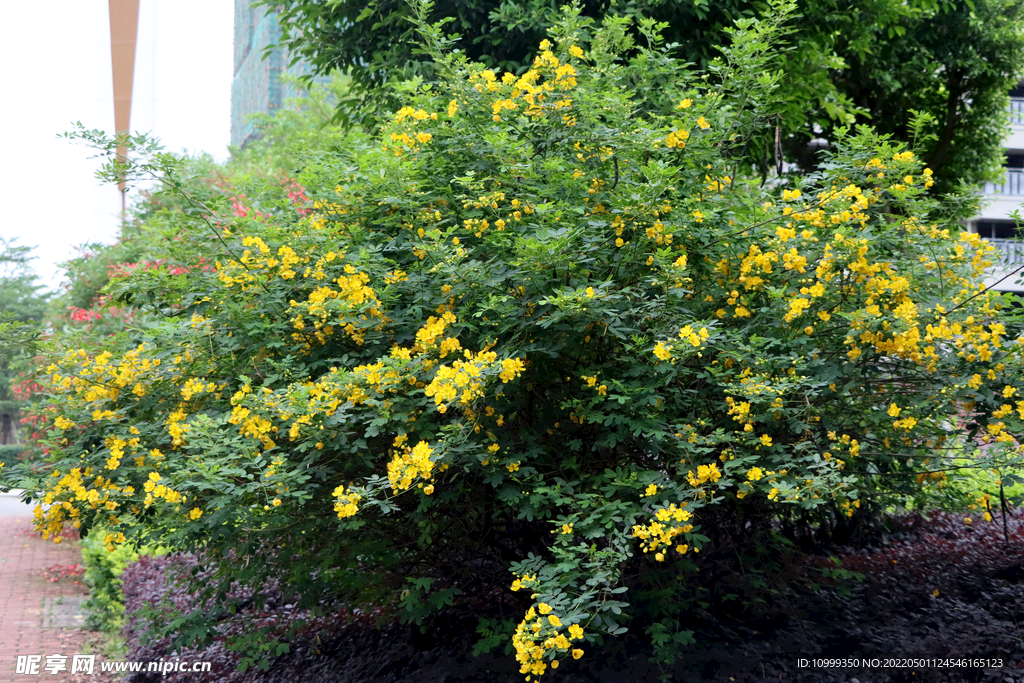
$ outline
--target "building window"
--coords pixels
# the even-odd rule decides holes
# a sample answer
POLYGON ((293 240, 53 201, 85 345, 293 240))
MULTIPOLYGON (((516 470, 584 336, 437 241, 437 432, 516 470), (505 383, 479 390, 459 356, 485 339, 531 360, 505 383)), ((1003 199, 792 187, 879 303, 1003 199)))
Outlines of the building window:
POLYGON ((979 235, 984 238, 989 239, 1012 239, 1024 236, 1017 228, 1014 221, 1006 220, 981 220, 976 223, 976 228, 979 235))

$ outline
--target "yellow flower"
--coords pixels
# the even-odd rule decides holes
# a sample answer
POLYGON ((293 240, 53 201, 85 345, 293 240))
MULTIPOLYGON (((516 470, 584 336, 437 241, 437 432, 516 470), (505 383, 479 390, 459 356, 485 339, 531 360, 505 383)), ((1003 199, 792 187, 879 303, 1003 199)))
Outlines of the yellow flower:
POLYGON ((575 57, 580 58, 584 56, 583 50, 579 47, 574 45, 569 48, 570 54, 575 57))
POLYGON ((503 383, 506 383, 521 375, 526 366, 522 359, 509 358, 502 360, 502 371, 498 374, 503 383))
POLYGON ((669 360, 672 356, 671 352, 672 346, 666 346, 661 342, 659 340, 653 352, 656 357, 660 360, 665 361, 669 360))
POLYGON ((710 125, 702 115, 697 121, 697 125, 702 129, 706 129, 710 128, 710 125))
POLYGON ((558 617, 554 615, 548 616, 548 620, 551 625, 555 627, 561 627, 562 623, 558 617))
POLYGON ((581 658, 585 652, 581 649, 572 649, 572 654, 573 658, 577 660, 581 658))
POLYGON ((423 492, 427 495, 431 495, 434 491, 434 486, 433 484, 429 484, 423 488, 423 492))
POLYGON ((689 98, 685 98, 677 105, 676 109, 682 109, 689 108, 692 104, 692 100, 689 98))
POLYGON ((889 416, 894 417, 898 417, 902 409, 893 402, 889 407, 887 412, 889 416))

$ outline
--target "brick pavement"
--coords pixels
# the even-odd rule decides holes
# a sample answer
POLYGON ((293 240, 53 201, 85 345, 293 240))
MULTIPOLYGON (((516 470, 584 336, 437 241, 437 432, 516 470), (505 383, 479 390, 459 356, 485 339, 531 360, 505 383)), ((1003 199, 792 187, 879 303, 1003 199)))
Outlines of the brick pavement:
MULTIPOLYGON (((41 655, 58 654, 67 655, 69 664, 72 654, 80 653, 90 634, 82 629, 56 626, 44 629, 44 613, 44 600, 49 608, 59 602, 71 602, 88 591, 66 579, 56 583, 49 583, 43 576, 43 570, 54 565, 80 564, 80 551, 76 542, 57 544, 43 540, 32 532, 32 511, 10 494, 0 495, 0 683, 26 683, 34 680, 54 683, 71 679, 61 674, 43 673, 39 676, 15 675, 17 655, 41 655)), ((61 621, 48 618, 46 626, 58 625, 61 621)))

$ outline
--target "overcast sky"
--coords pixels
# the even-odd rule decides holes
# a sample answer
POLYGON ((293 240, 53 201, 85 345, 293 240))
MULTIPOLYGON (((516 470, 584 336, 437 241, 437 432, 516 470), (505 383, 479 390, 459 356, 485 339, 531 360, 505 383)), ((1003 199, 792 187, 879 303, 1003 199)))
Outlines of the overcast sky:
MULTIPOLYGON (((116 186, 102 186, 93 176, 96 167, 87 148, 56 138, 76 121, 112 133, 114 126, 108 0, 50 0, 46 2, 3 2, 5 34, 0 44, 0 64, 5 104, 0 113, 4 161, 0 167, 0 237, 17 237, 19 244, 37 247, 35 266, 43 282, 55 289, 64 276, 57 264, 76 255, 76 246, 89 242, 112 242, 117 236, 120 202, 116 186)), ((131 119, 131 130, 156 134, 170 151, 209 152, 219 159, 226 159, 230 132, 230 94, 233 52, 233 0, 141 0, 131 119)))

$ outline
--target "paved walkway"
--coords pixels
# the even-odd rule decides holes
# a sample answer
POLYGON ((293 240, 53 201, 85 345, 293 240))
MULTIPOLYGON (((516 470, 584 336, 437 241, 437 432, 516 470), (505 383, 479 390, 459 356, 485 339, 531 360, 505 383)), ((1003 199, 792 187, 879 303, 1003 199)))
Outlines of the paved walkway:
POLYGON ((0 493, 0 683, 26 683, 33 680, 53 682, 72 680, 67 674, 51 674, 42 669, 39 676, 15 674, 17 655, 44 655, 54 655, 66 655, 69 669, 72 655, 82 652, 88 633, 74 626, 75 606, 88 591, 82 586, 77 586, 67 579, 52 584, 43 577, 43 570, 56 565, 73 565, 81 562, 79 549, 75 543, 56 544, 41 539, 32 530, 32 508, 21 503, 17 495, 0 493))

